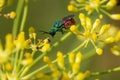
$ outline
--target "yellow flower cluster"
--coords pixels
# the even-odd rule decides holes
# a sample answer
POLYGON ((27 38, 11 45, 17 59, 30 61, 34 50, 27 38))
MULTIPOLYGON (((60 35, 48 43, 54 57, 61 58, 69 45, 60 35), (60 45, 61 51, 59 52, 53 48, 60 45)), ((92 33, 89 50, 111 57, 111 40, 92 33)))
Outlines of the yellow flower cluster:
POLYGON ((25 54, 25 59, 22 60, 21 64, 24 65, 29 65, 33 63, 33 58, 31 54, 27 52, 25 54))
POLYGON ((30 27, 29 30, 29 40, 28 38, 29 48, 30 48, 34 51, 37 51, 38 50, 43 52, 47 52, 49 50, 50 46, 50 42, 49 38, 43 39, 45 40, 40 39, 39 38, 37 42, 36 40, 36 36, 37 36, 33 27, 30 27))
MULTIPOLYGON (((15 11, 11 11, 11 12, 5 14, 1 13, 0 14, 0 18, 1 16, 6 18, 9 19, 15 19, 16 15, 16 12, 15 11)), ((7 0, 0 0, 0 12, 2 12, 2 10, 6 5, 6 4, 11 2, 11 0, 5 1, 7 0)))
POLYGON ((84 44, 85 48, 89 42, 91 42, 95 48, 98 55, 101 55, 103 51, 102 50, 102 49, 97 46, 96 45, 97 42, 112 43, 114 42, 114 37, 113 37, 109 35, 106 36, 108 37, 104 37, 105 33, 107 33, 108 29, 109 31, 110 25, 109 24, 101 25, 103 26, 100 25, 101 21, 101 19, 96 19, 94 23, 92 25, 92 22, 90 18, 86 16, 82 13, 80 13, 79 16, 79 18, 81 22, 81 26, 82 26, 84 30, 82 30, 80 31, 76 25, 72 25, 70 28, 71 31, 78 37, 79 37, 79 39, 84 41, 85 42, 85 46, 84 44))
POLYGON ((112 47, 111 50, 112 53, 117 56, 120 56, 120 45, 119 47, 120 41, 120 32, 119 30, 115 36, 115 43, 118 43, 118 46, 117 44, 112 47))
POLYGON ((24 72, 24 69, 26 69, 25 67, 31 66, 34 62, 35 58, 34 60, 34 55, 37 50, 39 50, 43 53, 47 52, 49 49, 50 48, 49 39, 45 39, 40 41, 39 40, 37 44, 35 41, 36 41, 36 35, 33 35, 37 33, 33 33, 29 34, 32 35, 31 38, 27 39, 25 39, 25 34, 24 32, 20 32, 16 38, 17 39, 13 39, 12 34, 8 34, 6 37, 6 41, 5 44, 6 42, 5 46, 3 46, 1 40, 0 43, 0 60, 1 76, 0 74, 1 78, 0 79, 5 80, 16 80, 20 79, 20 76, 18 77, 16 76, 20 75, 20 73, 24 72), (27 51, 30 51, 27 49, 33 50, 32 53, 27 51), (33 45, 36 46, 34 49, 33 45), (35 42, 32 42, 32 38, 33 40, 35 42), (5 69, 2 69, 3 68, 5 69))
MULTIPOLYGON (((82 54, 80 52, 76 53, 69 53, 68 56, 68 60, 66 61, 66 59, 64 57, 62 52, 58 52, 57 54, 57 58, 56 61, 57 59, 57 64, 52 63, 52 62, 49 57, 45 56, 44 58, 44 62, 46 62, 51 70, 52 72, 52 78, 49 80, 54 80, 55 79, 60 80, 58 79, 63 80, 83 80, 88 77, 90 76, 90 71, 88 71, 84 72, 84 73, 80 71, 80 66, 82 58, 82 54), (66 62, 69 61, 68 63, 64 63, 66 62)), ((38 78, 42 78, 45 77, 45 73, 44 76, 38 78)))
POLYGON ((112 19, 116 20, 120 20, 120 14, 111 14, 107 11, 109 11, 115 7, 116 5, 117 7, 117 0, 71 0, 69 5, 68 6, 68 11, 77 12, 83 11, 87 11, 87 12, 89 15, 95 12, 96 11, 99 15, 101 11, 103 13, 105 14, 111 18, 112 19))
POLYGON ((0 64, 4 63, 8 60, 10 55, 12 54, 13 50, 13 41, 11 33, 10 35, 9 33, 6 37, 6 42, 5 47, 4 49, 1 41, 0 44, 0 64))
POLYGON ((5 0, 0 0, 0 10, 1 12, 3 5, 4 7, 5 1, 5 0))

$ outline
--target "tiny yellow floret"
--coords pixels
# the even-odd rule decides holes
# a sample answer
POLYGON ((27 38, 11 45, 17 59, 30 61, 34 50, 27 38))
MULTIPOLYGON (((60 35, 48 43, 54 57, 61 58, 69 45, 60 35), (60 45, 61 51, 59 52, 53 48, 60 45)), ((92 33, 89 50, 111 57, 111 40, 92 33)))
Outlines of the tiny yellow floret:
POLYGON ((69 63, 72 65, 74 63, 75 59, 75 53, 72 52, 68 54, 69 58, 69 63))
POLYGON ((120 14, 112 14, 110 17, 115 20, 120 20, 120 14))
POLYGON ((42 73, 37 73, 36 76, 38 78, 40 78, 44 77, 44 74, 42 73))
POLYGON ((13 68, 12 64, 8 62, 5 64, 5 68, 7 71, 11 71, 13 68))
POLYGON ((76 63, 80 63, 82 59, 82 53, 78 52, 76 55, 75 63, 76 61, 76 63))
POLYGON ((75 25, 72 25, 70 28, 70 29, 74 34, 79 35, 80 33, 80 32, 75 25))
POLYGON ((68 4, 68 11, 78 12, 78 10, 74 5, 70 4, 69 6, 68 4))
POLYGON ((120 47, 116 45, 112 47, 111 50, 112 53, 117 56, 120 56, 120 47))
POLYGON ((13 19, 16 17, 16 12, 13 11, 9 13, 10 18, 13 19))
POLYGON ((64 62, 64 58, 62 52, 58 52, 57 55, 57 62, 59 67, 64 70, 65 69, 64 62))
POLYGON ((18 35, 17 39, 15 41, 14 39, 14 43, 15 45, 17 50, 23 49, 26 48, 27 44, 27 43, 25 39, 25 33, 24 32, 20 32, 18 35))
POLYGON ((101 35, 108 31, 110 28, 110 24, 106 24, 108 25, 103 25, 99 32, 99 35, 101 35))
POLYGON ((72 70, 75 75, 77 72, 79 72, 80 66, 80 64, 78 63, 74 63, 72 66, 72 70))
POLYGON ((103 54, 103 50, 100 48, 96 48, 96 52, 98 55, 102 55, 103 54))
POLYGON ((50 44, 48 43, 44 45, 41 50, 43 53, 48 51, 50 47, 50 44))
POLYGON ((84 73, 80 72, 80 74, 79 72, 76 78, 76 80, 84 80, 85 76, 84 73))
POLYGON ((106 43, 112 43, 116 40, 111 36, 107 38, 103 41, 106 43))
POLYGON ((44 56, 43 61, 47 63, 50 63, 51 61, 48 56, 44 56))
POLYGON ((92 32, 97 28, 100 26, 100 21, 101 23, 100 19, 96 19, 93 25, 93 27, 91 31, 92 32))

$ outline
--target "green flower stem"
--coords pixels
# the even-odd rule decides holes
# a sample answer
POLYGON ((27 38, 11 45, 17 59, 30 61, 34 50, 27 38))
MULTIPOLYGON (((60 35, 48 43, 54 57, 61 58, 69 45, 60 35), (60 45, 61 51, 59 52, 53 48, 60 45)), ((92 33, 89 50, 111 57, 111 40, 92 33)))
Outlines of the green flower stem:
MULTIPOLYGON (((21 73, 25 71, 23 70, 27 67, 25 66, 23 66, 20 71, 19 70, 18 76, 22 76, 21 73)), ((36 51, 33 51, 32 53, 32 57, 33 57, 36 51)))
POLYGON ((84 7, 86 5, 84 4, 80 3, 82 4, 76 4, 77 7, 84 7))
POLYGON ((111 17, 110 13, 109 13, 103 9, 101 9, 99 10, 108 16, 111 17))
POLYGON ((117 68, 110 69, 106 71, 98 72, 93 72, 90 77, 98 76, 106 74, 109 74, 113 72, 120 72, 120 67, 115 67, 117 68))
POLYGON ((102 4, 108 1, 109 0, 103 0, 99 3, 102 4))
POLYGON ((14 39, 16 37, 18 30, 20 19, 22 11, 22 9, 24 4, 24 0, 18 0, 18 2, 16 12, 17 15, 13 23, 13 28, 12 32, 14 39))
MULTIPOLYGON (((91 48, 91 50, 87 52, 88 53, 83 55, 83 60, 82 58, 83 61, 88 59, 93 56, 96 55, 96 51, 94 47, 92 50, 91 48)), ((106 44, 102 44, 98 45, 99 47, 103 48, 105 45, 106 44)))
POLYGON ((86 41, 83 42, 83 43, 73 50, 72 51, 72 52, 76 52, 77 51, 81 48, 86 44, 86 41))
POLYGON ((15 74, 16 72, 17 66, 19 54, 19 50, 17 50, 16 54, 15 52, 14 60, 15 58, 14 63, 14 69, 13 70, 15 74))
POLYGON ((49 66, 47 65, 44 66, 38 69, 27 75, 22 78, 24 80, 28 79, 33 76, 40 71, 46 68, 47 67, 49 66))
MULTIPOLYGON (((29 69, 41 59, 44 57, 42 56, 44 56, 49 52, 52 50, 53 50, 53 48, 57 47, 59 44, 69 37, 69 36, 73 33, 69 32, 64 36, 57 42, 50 48, 48 52, 40 54, 42 55, 40 56, 36 59, 35 60, 33 64, 27 67, 26 68, 21 74, 21 76, 24 76, 29 69)), ((38 72, 40 70, 35 70, 35 72, 31 72, 33 73, 27 75, 24 77, 23 78, 23 79, 27 79, 31 76, 38 72)), ((46 65, 45 69, 47 67, 46 65)), ((42 66, 42 68, 43 68, 43 67, 42 66)))
POLYGON ((22 20, 20 28, 20 32, 24 30, 22 29, 24 29, 27 16, 28 10, 28 0, 25 0, 25 4, 23 14, 22 20))
MULTIPOLYGON (((23 79, 28 79, 32 76, 39 72, 49 66, 47 65, 44 66, 36 70, 22 78, 23 79)), ((84 46, 85 42, 85 41, 75 49, 71 52, 75 52, 80 49, 80 48, 84 46)), ((68 35, 63 38, 60 40, 65 40, 67 36, 71 35, 69 34, 71 33, 67 34, 68 35)), ((55 43, 54 47, 55 46, 57 46, 59 42, 55 43)), ((51 62, 54 63, 58 60, 54 60, 54 61, 51 62)), ((64 57, 67 57, 67 55, 64 55, 64 57)), ((44 54, 44 53, 43 52, 43 54, 44 54)), ((43 57, 43 56, 42 55, 42 57, 43 57)))
POLYGON ((69 37, 69 36, 73 33, 69 32, 58 41, 54 44, 53 45, 50 49, 49 51, 50 51, 54 48, 56 47, 62 42, 69 37))
POLYGON ((36 51, 33 51, 31 55, 33 57, 35 55, 36 51))
POLYGON ((2 80, 2 73, 3 75, 1 68, 0 70, 0 80, 2 80))
MULTIPOLYGON (((27 75, 22 78, 23 79, 28 79, 32 76, 41 71, 48 67, 47 63, 46 65, 45 65, 42 67, 38 69, 27 75)), ((90 50, 87 54, 84 54, 82 59, 83 61, 95 55, 96 53, 94 49, 90 50)), ((86 43, 86 41, 83 42, 83 43, 73 50, 72 51, 72 52, 76 52, 83 47, 86 43)), ((61 40, 67 39, 65 37, 69 36, 70 34, 69 32, 69 35, 67 34, 68 35, 63 38, 58 42, 56 42, 52 48, 58 46, 56 45, 60 45, 58 44, 62 41, 61 40)), ((54 61, 51 62, 54 63, 58 60, 54 60, 54 61)), ((104 45, 101 45, 101 47, 104 47, 104 45)), ((64 57, 67 57, 67 55, 64 55, 64 57)), ((28 69, 30 68, 25 68, 28 69)), ((44 53, 43 52, 43 54, 44 54, 44 53)), ((42 55, 42 57, 43 57, 43 56, 42 55)), ((38 58, 38 60, 39 60, 39 59, 38 58)), ((26 70, 25 69, 25 71, 26 71, 26 70)))
POLYGON ((24 55, 24 50, 25 49, 21 50, 20 55, 20 59, 19 57, 18 62, 19 60, 17 68, 19 70, 20 69, 20 65, 23 57, 24 55))

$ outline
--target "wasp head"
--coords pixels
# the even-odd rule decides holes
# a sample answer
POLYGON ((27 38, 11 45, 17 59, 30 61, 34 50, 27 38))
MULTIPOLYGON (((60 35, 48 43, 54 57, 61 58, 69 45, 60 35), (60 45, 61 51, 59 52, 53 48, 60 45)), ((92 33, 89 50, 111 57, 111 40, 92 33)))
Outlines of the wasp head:
POLYGON ((53 37, 56 33, 56 30, 54 29, 50 29, 48 33, 53 37))

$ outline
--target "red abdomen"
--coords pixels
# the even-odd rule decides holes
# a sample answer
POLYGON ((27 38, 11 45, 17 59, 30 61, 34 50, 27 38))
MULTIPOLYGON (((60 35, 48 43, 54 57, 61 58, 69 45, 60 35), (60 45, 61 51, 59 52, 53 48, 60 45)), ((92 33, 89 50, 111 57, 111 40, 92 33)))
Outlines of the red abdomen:
POLYGON ((65 27, 68 27, 75 24, 75 20, 72 18, 63 22, 65 27))

